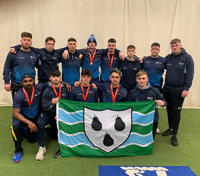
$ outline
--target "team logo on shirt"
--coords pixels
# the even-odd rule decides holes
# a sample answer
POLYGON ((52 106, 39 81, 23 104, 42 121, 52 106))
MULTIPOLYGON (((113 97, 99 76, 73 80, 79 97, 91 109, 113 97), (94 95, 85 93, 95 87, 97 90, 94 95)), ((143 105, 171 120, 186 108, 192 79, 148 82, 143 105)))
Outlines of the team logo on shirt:
POLYGON ((52 56, 53 60, 57 60, 57 57, 53 56, 53 58, 52 56))
POLYGON ((132 121, 132 108, 127 109, 122 111, 116 111, 108 109, 104 110, 99 110, 89 109, 85 107, 84 110, 84 127, 85 133, 90 142, 96 147, 106 152, 110 152, 117 148, 121 145, 127 140, 129 136, 131 131, 132 121))

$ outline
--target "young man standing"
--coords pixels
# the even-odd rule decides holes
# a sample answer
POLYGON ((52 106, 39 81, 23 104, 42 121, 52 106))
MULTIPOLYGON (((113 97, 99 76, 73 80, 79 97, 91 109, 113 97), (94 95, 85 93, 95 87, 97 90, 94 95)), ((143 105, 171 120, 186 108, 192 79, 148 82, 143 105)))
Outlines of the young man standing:
POLYGON ((28 73, 31 74, 33 79, 35 78, 35 67, 37 66, 38 62, 38 58, 36 54, 30 49, 32 42, 32 34, 31 34, 27 32, 23 32, 21 35, 21 39, 20 41, 21 45, 19 50, 16 55, 10 52, 9 52, 4 65, 3 78, 5 83, 4 87, 6 91, 12 91, 12 97, 14 97, 15 92, 19 90, 22 86, 21 85, 21 80, 22 76, 24 73, 28 73))
MULTIPOLYGON (((149 84, 148 83, 148 76, 146 72, 142 70, 140 70, 136 75, 136 77, 137 87, 136 87, 132 90, 129 92, 128 99, 130 101, 144 101, 155 100, 155 101, 157 104, 157 106, 164 106, 165 104, 164 100, 161 95, 161 94, 158 89, 155 88, 149 84)), ((155 137, 156 130, 158 125, 158 117, 159 119, 158 113, 158 109, 156 108, 153 125, 153 137, 155 137)))
POLYGON ((93 88, 93 87, 90 83, 92 75, 91 71, 88 69, 84 69, 86 70, 82 70, 81 75, 81 80, 79 85, 77 86, 79 87, 72 87, 71 96, 71 100, 86 102, 98 102, 98 98, 99 94, 98 95, 98 90, 93 88))
POLYGON ((130 44, 127 48, 127 56, 124 61, 123 60, 120 64, 120 69, 122 73, 121 83, 124 88, 129 92, 131 89, 135 88, 136 84, 136 74, 140 69, 140 64, 138 60, 138 58, 135 54, 135 46, 131 45, 130 44))
POLYGON ((115 68, 118 68, 119 66, 119 64, 121 60, 119 57, 118 49, 116 53, 116 40, 113 38, 112 38, 108 40, 108 52, 106 53, 102 56, 101 69, 101 75, 100 79, 102 83, 105 82, 110 82, 110 71, 115 68))
POLYGON ((169 129, 162 133, 163 136, 167 136, 172 135, 171 139, 171 143, 173 146, 177 146, 178 144, 177 134, 180 121, 180 115, 184 99, 188 95, 190 87, 191 87, 194 73, 194 65, 192 57, 182 48, 181 40, 179 39, 174 39, 170 42, 172 53, 166 56, 166 65, 165 63, 166 71, 165 84, 163 88, 163 95, 165 99, 167 102, 167 108, 166 106, 168 117, 168 121, 169 129))
POLYGON ((68 58, 64 59, 65 58, 61 58, 62 66, 62 80, 72 86, 74 85, 74 83, 80 80, 80 70, 81 60, 79 56, 80 54, 78 50, 76 50, 77 45, 76 41, 77 40, 73 38, 69 38, 68 41, 68 46, 67 44, 68 50, 68 58))
POLYGON ((61 74, 59 70, 54 70, 56 71, 52 71, 49 78, 51 82, 47 88, 44 91, 42 95, 42 108, 43 112, 40 117, 39 117, 37 122, 38 128, 38 137, 39 149, 37 154, 36 155, 36 160, 41 160, 44 158, 44 154, 46 151, 45 145, 44 142, 45 126, 46 124, 50 124, 50 130, 51 134, 54 139, 57 139, 57 126, 55 117, 56 115, 56 103, 59 102, 59 98, 70 99, 70 96, 68 91, 65 85, 61 84, 61 74))
POLYGON ((41 94, 43 88, 44 88, 45 84, 40 84, 35 86, 34 80, 32 75, 28 73, 26 74, 27 73, 23 74, 21 80, 22 87, 19 91, 15 93, 13 101, 13 116, 12 121, 11 132, 15 146, 15 153, 13 157, 13 161, 16 162, 20 162, 22 157, 23 149, 21 145, 22 139, 22 134, 24 134, 28 141, 31 142, 35 142, 38 129, 36 122, 40 112, 40 108, 41 94))
POLYGON ((151 56, 145 57, 142 61, 142 69, 146 71, 148 74, 149 83, 154 87, 158 88, 161 92, 163 80, 162 76, 164 71, 165 65, 165 59, 163 57, 159 56, 160 48, 160 44, 156 42, 155 42, 151 44, 151 56))
POLYGON ((119 83, 120 83, 121 71, 119 69, 115 68, 111 70, 110 75, 110 79, 111 83, 109 82, 97 84, 97 86, 99 90, 101 93, 102 98, 102 102, 111 102, 113 103, 118 102, 122 102, 127 101, 127 93, 126 89, 122 87, 119 83))

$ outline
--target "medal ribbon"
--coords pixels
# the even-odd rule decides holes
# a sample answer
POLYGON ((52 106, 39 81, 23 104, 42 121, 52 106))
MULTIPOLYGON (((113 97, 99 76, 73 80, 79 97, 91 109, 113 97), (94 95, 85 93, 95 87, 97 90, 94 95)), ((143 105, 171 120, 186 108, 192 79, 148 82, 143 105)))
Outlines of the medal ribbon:
POLYGON ((29 105, 29 109, 31 105, 32 104, 35 90, 35 87, 33 87, 32 91, 31 100, 29 100, 28 94, 24 88, 23 87, 23 91, 25 95, 29 105))
POLYGON ((89 50, 88 50, 90 58, 90 64, 93 64, 93 61, 96 54, 96 48, 92 56, 89 50))
POLYGON ((86 101, 90 88, 90 84, 87 89, 86 94, 84 94, 84 89, 82 84, 81 83, 82 94, 84 101, 86 101))
POLYGON ((110 60, 110 55, 108 51, 107 55, 109 60, 110 66, 110 70, 111 68, 113 63, 114 57, 115 54, 114 53, 111 59, 110 60))
POLYGON ((54 85, 52 83, 51 86, 56 96, 56 97, 61 98, 61 85, 59 85, 59 96, 56 90, 54 85))
POLYGON ((111 84, 110 86, 111 90, 113 103, 115 103, 115 102, 119 88, 119 84, 117 87, 115 94, 114 95, 113 89, 113 85, 111 84))

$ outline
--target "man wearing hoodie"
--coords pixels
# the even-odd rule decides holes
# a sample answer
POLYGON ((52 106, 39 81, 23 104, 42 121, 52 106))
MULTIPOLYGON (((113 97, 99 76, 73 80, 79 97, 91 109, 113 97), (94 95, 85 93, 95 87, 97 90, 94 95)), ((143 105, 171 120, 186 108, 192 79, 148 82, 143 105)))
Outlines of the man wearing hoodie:
MULTIPOLYGON (((128 99, 130 101, 147 101, 154 100, 157 104, 157 106, 165 106, 166 103, 165 102, 158 89, 152 86, 148 83, 148 73, 143 70, 139 70, 141 71, 137 72, 136 77, 137 86, 129 92, 128 99)), ((159 118, 158 113, 158 108, 156 108, 155 113, 153 125, 153 130, 152 128, 153 133, 153 137, 155 137, 156 130, 158 126, 158 122, 159 118)))
POLYGON ((192 57, 182 48, 181 40, 176 38, 177 39, 174 39, 170 42, 172 53, 166 56, 166 60, 165 67, 166 71, 165 84, 163 88, 163 95, 165 99, 167 102, 167 108, 166 106, 168 117, 168 121, 169 129, 162 133, 163 136, 167 136, 172 135, 171 142, 172 146, 176 146, 178 145, 177 134, 180 121, 180 115, 184 99, 188 95, 190 87, 191 87, 194 73, 194 65, 192 57))

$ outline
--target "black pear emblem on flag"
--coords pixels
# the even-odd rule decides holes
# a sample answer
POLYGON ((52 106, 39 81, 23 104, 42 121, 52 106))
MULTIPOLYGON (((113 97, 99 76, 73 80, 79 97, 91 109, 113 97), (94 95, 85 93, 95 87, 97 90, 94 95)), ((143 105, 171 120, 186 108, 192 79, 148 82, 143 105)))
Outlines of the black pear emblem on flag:
POLYGON ((96 147, 106 152, 110 152, 119 147, 127 140, 129 136, 131 131, 132 121, 132 110, 131 108, 124 110, 120 111, 116 111, 108 109, 100 111, 92 109, 86 108, 84 108, 84 129, 87 137, 90 142, 96 147))
POLYGON ((91 125, 94 130, 96 131, 100 131, 102 129, 102 125, 100 121, 99 122, 98 117, 94 116, 93 120, 91 125))

